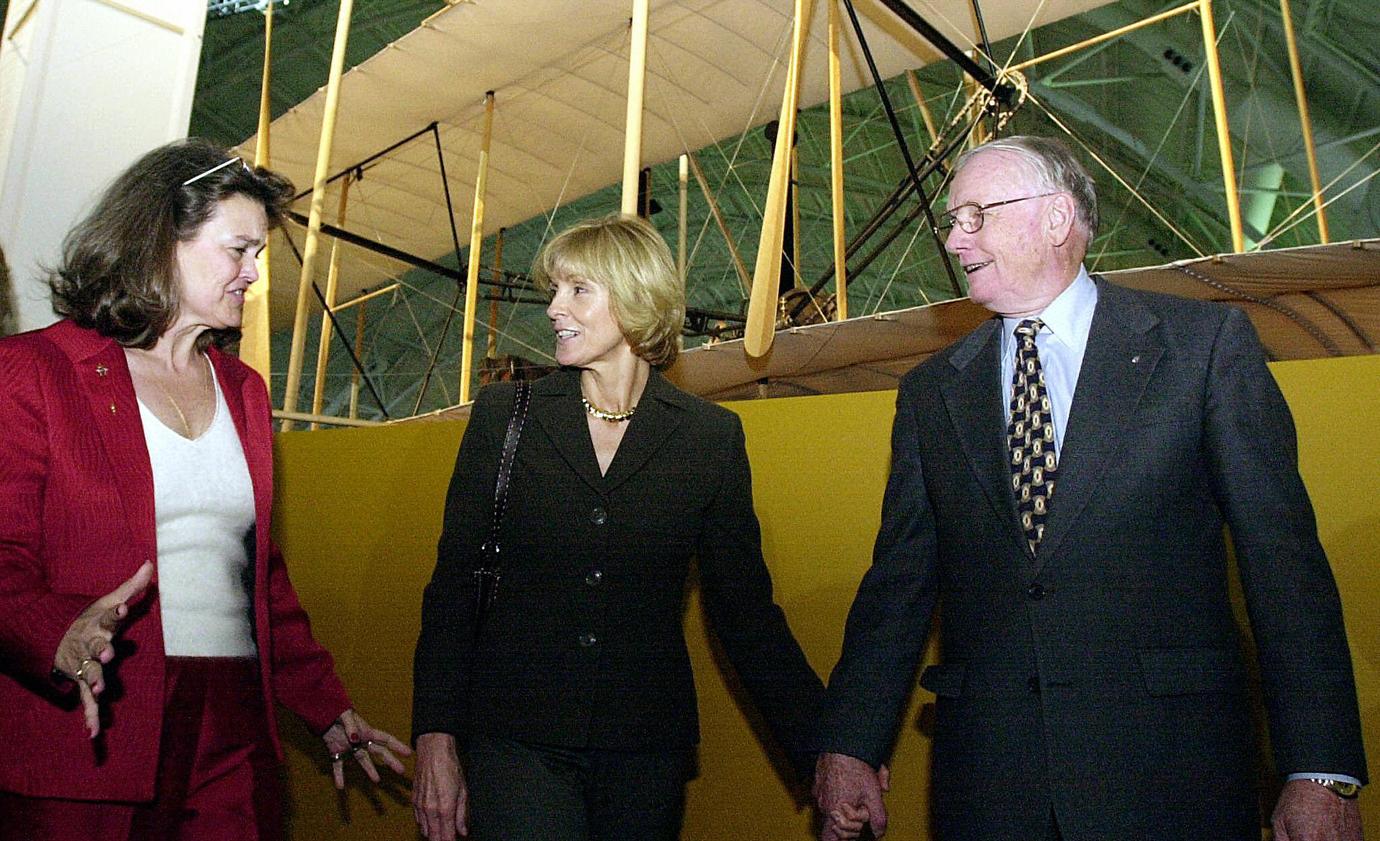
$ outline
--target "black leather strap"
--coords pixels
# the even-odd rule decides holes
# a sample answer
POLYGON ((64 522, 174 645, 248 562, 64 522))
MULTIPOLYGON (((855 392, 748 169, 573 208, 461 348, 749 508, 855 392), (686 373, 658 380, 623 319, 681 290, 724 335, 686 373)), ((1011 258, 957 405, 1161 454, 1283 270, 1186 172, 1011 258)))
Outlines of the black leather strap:
POLYGON ((475 621, 477 630, 482 626, 496 597, 504 560, 501 552, 500 535, 506 508, 508 490, 517 447, 525 420, 530 399, 530 383, 520 380, 516 385, 513 410, 506 431, 495 484, 494 503, 489 540, 481 547, 481 563, 474 571, 476 588, 475 607, 475 621))
POLYGON ((517 447, 525 420, 530 399, 530 383, 520 380, 516 385, 513 411, 508 423, 496 479, 494 512, 492 517, 489 543, 496 547, 499 545, 499 536, 506 508, 508 488, 517 447))

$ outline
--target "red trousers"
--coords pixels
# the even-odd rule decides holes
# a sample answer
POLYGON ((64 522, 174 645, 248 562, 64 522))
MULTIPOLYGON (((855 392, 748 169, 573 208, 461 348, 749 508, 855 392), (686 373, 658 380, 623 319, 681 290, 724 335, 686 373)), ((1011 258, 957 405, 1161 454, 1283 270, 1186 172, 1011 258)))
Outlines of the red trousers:
POLYGON ((0 793, 0 841, 272 841, 283 839, 282 781, 265 722, 257 662, 251 659, 217 658, 167 658, 165 704, 155 801, 148 803, 125 803, 36 798, 0 793))

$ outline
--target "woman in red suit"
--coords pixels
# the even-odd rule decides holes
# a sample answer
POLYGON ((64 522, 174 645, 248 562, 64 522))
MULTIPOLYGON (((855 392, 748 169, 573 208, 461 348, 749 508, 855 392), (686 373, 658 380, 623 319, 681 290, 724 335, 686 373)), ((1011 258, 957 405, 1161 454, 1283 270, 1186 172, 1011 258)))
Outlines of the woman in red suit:
POLYGON ((282 835, 274 704, 286 705, 326 741, 337 786, 344 786, 343 762, 352 757, 377 782, 376 760, 399 772, 406 747, 356 714, 326 652, 315 640, 268 531, 273 486, 269 398, 261 377, 219 348, 239 335, 245 291, 257 278, 255 259, 293 194, 290 182, 203 141, 187 140, 153 150, 119 177, 65 243, 62 264, 50 279, 55 309, 65 320, 0 342, 0 745, 0 840, 273 839, 282 835))

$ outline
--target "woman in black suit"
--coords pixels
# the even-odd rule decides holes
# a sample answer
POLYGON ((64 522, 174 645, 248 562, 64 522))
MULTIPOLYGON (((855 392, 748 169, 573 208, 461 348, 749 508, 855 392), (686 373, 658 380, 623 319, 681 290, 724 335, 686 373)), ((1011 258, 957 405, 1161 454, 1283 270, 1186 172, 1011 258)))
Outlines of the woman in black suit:
POLYGON ((436 570, 424 596, 422 626, 415 659, 413 731, 418 753, 414 808, 424 834, 433 841, 467 833, 473 839, 675 839, 699 733, 693 682, 683 631, 684 596, 690 559, 696 557, 703 600, 716 634, 770 729, 798 766, 809 767, 801 749, 823 690, 772 598, 772 583, 762 558, 742 428, 736 414, 675 389, 657 371, 676 360, 685 296, 668 248, 654 228, 637 218, 611 217, 578 225, 554 238, 538 257, 535 274, 552 299, 548 308, 561 370, 533 383, 502 524, 503 579, 481 631, 474 622, 475 577, 494 511, 495 478, 514 399, 513 384, 494 385, 480 392, 464 435, 448 495, 436 570))

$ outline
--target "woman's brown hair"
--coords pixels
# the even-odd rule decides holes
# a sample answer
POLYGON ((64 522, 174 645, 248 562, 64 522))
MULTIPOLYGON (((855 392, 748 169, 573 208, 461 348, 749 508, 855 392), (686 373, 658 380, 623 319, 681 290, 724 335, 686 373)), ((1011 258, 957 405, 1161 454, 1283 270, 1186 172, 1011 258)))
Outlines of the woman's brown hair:
MULTIPOLYGON (((54 311, 127 347, 149 349, 172 324, 178 313, 180 298, 175 256, 177 243, 192 239, 223 200, 239 194, 263 204, 270 230, 282 222, 294 192, 290 180, 265 168, 252 168, 226 150, 206 140, 191 138, 170 143, 146 154, 115 179, 91 211, 65 238, 61 265, 48 276, 54 311)), ((223 346, 238 339, 238 329, 204 331, 196 343, 199 351, 211 344, 223 346)))

